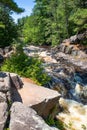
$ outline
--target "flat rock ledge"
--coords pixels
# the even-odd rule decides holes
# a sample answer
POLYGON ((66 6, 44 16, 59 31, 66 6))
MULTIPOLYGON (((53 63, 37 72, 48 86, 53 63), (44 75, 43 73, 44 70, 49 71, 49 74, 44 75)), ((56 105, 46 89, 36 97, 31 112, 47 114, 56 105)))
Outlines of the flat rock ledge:
MULTIPOLYGON (((18 90, 18 92, 20 96, 21 100, 23 103, 23 104, 32 108, 36 111, 37 111, 38 115, 43 116, 41 117, 47 118, 51 113, 54 119, 55 114, 58 112, 58 101, 61 95, 56 91, 46 88, 39 86, 36 85, 28 82, 23 82, 24 84, 23 88, 18 90), (56 109, 56 112, 53 111, 56 109)), ((18 96, 15 95, 18 93, 15 93, 13 98, 15 102, 16 101, 17 101, 18 96)))

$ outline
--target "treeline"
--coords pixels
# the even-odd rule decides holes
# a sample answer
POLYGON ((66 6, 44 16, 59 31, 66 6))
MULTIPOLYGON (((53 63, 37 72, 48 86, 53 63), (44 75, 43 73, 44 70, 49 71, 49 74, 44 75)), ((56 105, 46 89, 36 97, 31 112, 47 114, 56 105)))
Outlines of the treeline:
POLYGON ((78 33, 83 32, 87 29, 87 0, 35 0, 35 5, 34 7, 31 15, 18 20, 18 22, 16 25, 11 15, 13 11, 17 13, 20 13, 24 11, 23 9, 18 7, 18 5, 13 1, 15 0, 0 0, 0 47, 4 47, 9 45, 13 43, 15 39, 16 39, 19 37, 26 43, 30 44, 39 45, 53 45, 53 46, 58 44, 64 39, 68 38, 73 35, 78 33))
POLYGON ((42 45, 44 44, 49 45, 53 45, 53 46, 58 44, 64 39, 68 38, 73 35, 81 32, 85 31, 87 27, 87 0, 35 0, 35 5, 33 9, 31 16, 28 16, 18 20, 19 31, 21 36, 24 40, 25 43, 28 43, 36 45, 42 45))
POLYGON ((12 0, 0 0, 0 47, 4 47, 9 45, 13 43, 14 39, 16 39, 18 36, 17 26, 14 22, 13 17, 12 19, 11 15, 13 11, 17 13, 19 13, 23 12, 23 9, 18 7, 16 3, 12 0))

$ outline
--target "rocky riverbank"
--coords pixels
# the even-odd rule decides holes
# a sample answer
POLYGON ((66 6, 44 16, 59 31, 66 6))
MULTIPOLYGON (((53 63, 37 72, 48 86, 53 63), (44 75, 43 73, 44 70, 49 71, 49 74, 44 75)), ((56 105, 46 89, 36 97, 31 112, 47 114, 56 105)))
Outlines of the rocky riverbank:
POLYGON ((50 82, 43 87, 39 86, 37 86, 34 82, 30 83, 31 81, 27 79, 21 78, 16 74, 1 72, 0 75, 0 107, 1 111, 0 116, 0 130, 4 130, 6 128, 10 128, 10 130, 14 130, 23 129, 28 130, 32 129, 37 130, 45 130, 43 129, 50 130, 58 130, 59 127, 60 129, 61 130, 82 130, 87 129, 87 121, 86 123, 87 117, 87 50, 81 49, 84 47, 78 48, 78 45, 73 45, 69 43, 63 43, 57 47, 53 48, 40 47, 30 46, 24 47, 23 49, 26 54, 27 55, 33 57, 37 57, 43 60, 43 65, 45 69, 44 71, 46 71, 51 78, 50 82), (58 128, 54 125, 51 127, 47 125, 43 119, 48 119, 46 118, 50 117, 50 121, 55 120, 62 123, 57 124, 58 128))
POLYGON ((68 127, 65 129, 70 130, 80 130, 87 129, 86 119, 87 113, 86 115, 87 107, 87 53, 86 55, 87 50, 86 47, 84 51, 83 47, 78 47, 78 45, 73 45, 75 44, 68 45, 71 43, 63 43, 57 47, 50 49, 43 48, 39 47, 29 46, 24 48, 24 52, 29 56, 37 56, 41 58, 44 62, 45 71, 46 71, 51 78, 51 81, 44 87, 50 88, 57 91, 61 94, 62 98, 59 100, 59 104, 62 110, 57 116, 57 119, 59 119, 64 122, 64 124, 68 127))

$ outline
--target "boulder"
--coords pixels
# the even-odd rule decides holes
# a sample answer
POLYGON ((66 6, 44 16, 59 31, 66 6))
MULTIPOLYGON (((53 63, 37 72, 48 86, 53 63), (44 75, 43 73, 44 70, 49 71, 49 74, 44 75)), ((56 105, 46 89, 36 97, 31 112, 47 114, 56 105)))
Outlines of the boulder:
POLYGON ((16 88, 17 89, 19 89, 23 87, 23 83, 21 79, 18 75, 14 73, 10 73, 11 85, 12 86, 16 88))
POLYGON ((3 102, 4 103, 0 103, 0 130, 3 130, 6 124, 7 116, 8 116, 7 107, 7 103, 3 102))
POLYGON ((23 105, 22 103, 16 102, 14 103, 13 104, 11 110, 11 114, 10 127, 9 125, 10 130, 59 130, 56 128, 52 127, 52 128, 46 124, 44 120, 39 116, 37 114, 33 109, 23 105))
POLYGON ((52 90, 39 86, 36 85, 31 83, 25 82, 24 81, 24 86, 23 88, 18 90, 19 91, 15 91, 15 94, 12 94, 12 98, 14 102, 19 100, 19 102, 21 98, 21 102, 22 101, 24 105, 29 106, 36 110, 39 115, 44 117, 45 118, 50 114, 52 114, 53 118, 55 116, 56 112, 58 112, 57 108, 55 113, 54 110, 57 107, 59 98, 60 98, 60 94, 56 91, 52 90))
POLYGON ((10 84, 10 77, 9 73, 1 72, 0 73, 0 92, 4 92, 5 93, 10 90, 11 85, 10 84))

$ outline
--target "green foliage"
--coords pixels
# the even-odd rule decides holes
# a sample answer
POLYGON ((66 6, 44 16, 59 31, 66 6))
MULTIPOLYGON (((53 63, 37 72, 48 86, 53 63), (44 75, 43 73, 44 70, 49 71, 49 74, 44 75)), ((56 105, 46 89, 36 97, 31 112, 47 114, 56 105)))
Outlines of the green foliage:
POLYGON ((49 117, 46 119, 46 122, 48 125, 56 127, 60 130, 66 130, 66 129, 65 125, 62 121, 53 119, 49 117))
POLYGON ((47 44, 45 45, 50 45, 54 46, 58 44, 64 39, 68 38, 73 35, 80 32, 84 29, 84 31, 87 27, 87 4, 86 0, 82 1, 84 0, 49 0, 51 1, 45 0, 35 0, 35 5, 32 13, 31 16, 20 19, 20 23, 24 18, 24 22, 22 27, 20 31, 21 33, 22 31, 22 37, 24 38, 24 42, 29 44, 40 45, 47 44))
POLYGON ((10 15, 10 10, 3 5, 1 5, 0 8, 0 47, 10 46, 8 45, 12 44, 14 38, 15 39, 16 39, 18 34, 17 33, 17 27, 15 23, 13 21, 12 17, 10 15))
POLYGON ((8 45, 12 44, 13 40, 17 38, 18 34, 17 31, 17 27, 12 18, 11 15, 13 11, 17 13, 20 13, 24 11, 22 8, 18 7, 18 5, 13 1, 15 0, 0 0, 0 47, 4 47, 3 48, 6 46, 10 46, 8 45))
POLYGON ((83 130, 87 130, 87 127, 83 124, 82 123, 82 128, 83 130))
POLYGON ((54 119, 53 119, 49 117, 45 120, 46 122, 49 126, 55 126, 55 122, 54 119))
POLYGON ((33 58, 26 56, 21 50, 20 53, 18 51, 17 53, 12 55, 9 59, 6 60, 1 68, 2 71, 7 71, 16 73, 23 77, 25 77, 33 79, 37 84, 41 85, 45 85, 50 79, 46 73, 44 72, 44 68, 43 68, 41 60, 40 60, 36 58, 33 58))
POLYGON ((2 4, 9 8, 9 9, 14 11, 18 13, 20 13, 24 11, 22 8, 18 7, 18 5, 13 1, 15 0, 0 0, 0 4, 2 4))
POLYGON ((86 30, 87 28, 87 14, 86 16, 87 12, 87 9, 82 9, 78 8, 76 12, 71 16, 69 20, 73 22, 75 26, 76 27, 72 30, 76 33, 79 32, 81 30, 86 30))
POLYGON ((10 130, 10 128, 6 128, 3 130, 10 130))

